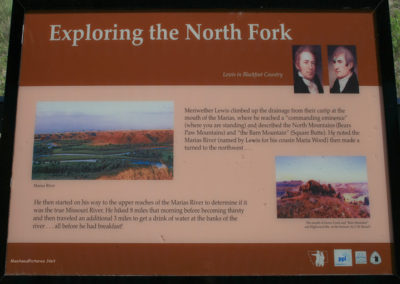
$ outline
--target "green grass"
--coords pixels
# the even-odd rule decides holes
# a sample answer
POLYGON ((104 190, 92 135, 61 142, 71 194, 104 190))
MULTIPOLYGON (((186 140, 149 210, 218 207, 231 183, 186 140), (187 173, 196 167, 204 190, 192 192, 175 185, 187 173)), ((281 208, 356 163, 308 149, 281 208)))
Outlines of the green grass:
POLYGON ((35 140, 34 145, 34 153, 32 169, 32 179, 36 180, 41 179, 95 179, 104 175, 112 175, 129 168, 142 167, 148 167, 148 165, 136 165, 132 164, 133 161, 163 163, 172 171, 173 161, 173 154, 172 145, 160 145, 144 146, 140 144, 129 144, 123 145, 113 144, 98 146, 90 145, 87 141, 81 140, 35 140), (96 160, 96 162, 82 161, 83 160, 96 160), (69 154, 67 155, 54 155, 56 154, 69 154), (55 147, 48 148, 51 146, 56 145, 55 147), (72 161, 66 163, 65 161, 72 161))
POLYGON ((400 96, 400 1, 398 0, 394 0, 396 1, 390 1, 391 26, 392 34, 393 51, 394 61, 396 76, 396 82, 397 94, 399 98, 400 96))
POLYGON ((115 160, 111 163, 106 161, 102 161, 97 163, 61 163, 53 161, 47 164, 34 165, 32 172, 32 180, 62 180, 85 179, 96 179, 104 175, 114 175, 125 169, 135 166, 130 166, 128 161, 115 160))
POLYGON ((0 96, 4 96, 5 81, 7 61, 8 48, 9 34, 10 22, 11 14, 12 0, 1 0, 0 7, 0 96))

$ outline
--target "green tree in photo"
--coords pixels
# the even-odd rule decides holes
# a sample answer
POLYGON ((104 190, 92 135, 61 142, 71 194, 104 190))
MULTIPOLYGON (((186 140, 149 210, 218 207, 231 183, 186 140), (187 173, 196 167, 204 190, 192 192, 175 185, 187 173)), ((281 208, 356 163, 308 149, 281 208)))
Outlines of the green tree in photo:
POLYGON ((5 80, 7 63, 8 45, 11 14, 12 0, 0 0, 0 57, 0 96, 4 95, 5 80))

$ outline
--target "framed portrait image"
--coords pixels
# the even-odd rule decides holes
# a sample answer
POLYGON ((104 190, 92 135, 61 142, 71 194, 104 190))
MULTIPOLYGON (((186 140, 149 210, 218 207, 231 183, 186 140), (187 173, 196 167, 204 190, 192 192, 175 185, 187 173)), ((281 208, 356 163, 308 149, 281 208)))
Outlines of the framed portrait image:
POLYGON ((2 274, 11 281, 21 276, 67 276, 280 276, 275 281, 299 276, 332 278, 343 275, 376 281, 396 281, 399 271, 399 201, 397 108, 387 1, 373 0, 364 2, 340 1, 324 4, 309 0, 298 3, 274 1, 211 4, 206 1, 189 7, 189 3, 117 2, 95 4, 91 1, 22 1, 14 1, 5 102, 4 132, 1 142, 2 274))

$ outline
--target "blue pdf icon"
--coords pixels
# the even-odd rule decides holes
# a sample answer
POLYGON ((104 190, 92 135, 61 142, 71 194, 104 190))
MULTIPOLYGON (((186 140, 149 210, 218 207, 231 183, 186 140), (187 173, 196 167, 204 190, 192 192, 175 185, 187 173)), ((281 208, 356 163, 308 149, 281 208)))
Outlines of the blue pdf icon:
POLYGON ((335 249, 334 252, 334 266, 352 266, 352 250, 350 249, 335 249))

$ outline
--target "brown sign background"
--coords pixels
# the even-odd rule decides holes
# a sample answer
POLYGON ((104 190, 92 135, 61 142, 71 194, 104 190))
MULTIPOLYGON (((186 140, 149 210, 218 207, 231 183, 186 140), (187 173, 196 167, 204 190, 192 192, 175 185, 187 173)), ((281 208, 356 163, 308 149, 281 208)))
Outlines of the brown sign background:
POLYGON ((21 86, 76 85, 237 85, 293 85, 292 66, 292 45, 320 45, 322 50, 323 84, 328 86, 328 64, 327 45, 355 45, 357 49, 360 85, 378 85, 377 66, 373 17, 372 13, 117 13, 93 13, 55 14, 27 14, 25 18, 24 37, 20 83, 21 86), (71 41, 50 41, 50 25, 61 25, 63 29, 85 29, 85 24, 91 24, 92 28, 111 29, 115 23, 120 28, 144 28, 144 43, 136 48, 128 41, 80 41, 78 47, 73 47, 71 41), (242 40, 185 40, 185 24, 201 24, 205 28, 219 28, 232 23, 242 30, 242 40), (259 24, 260 28, 277 28, 283 23, 294 40, 248 40, 248 24, 259 24), (178 28, 180 32, 179 40, 150 41, 148 35, 149 26, 161 23, 164 28, 178 28), (278 72, 283 74, 283 78, 223 78, 223 72, 278 72))
MULTIPOLYGON (((378 78, 373 15, 369 13, 147 13, 91 13, 55 14, 26 14, 20 81, 20 86, 144 85, 292 85, 292 46, 301 44, 320 45, 322 50, 323 84, 328 85, 328 64, 327 45, 356 45, 360 86, 379 86, 378 78), (78 47, 73 47, 71 42, 50 42, 50 24, 58 24, 68 29, 83 28, 90 23, 93 27, 105 29, 117 24, 119 28, 147 28, 151 25, 160 23, 167 28, 177 27, 181 32, 181 39, 176 41, 150 41, 145 30, 143 46, 135 47, 128 41, 80 41, 78 47), (195 25, 200 23, 208 27, 216 28, 233 23, 244 32, 242 41, 184 41, 185 23, 195 25), (250 23, 257 23, 261 27, 276 28, 282 23, 292 30, 293 41, 249 41, 247 32, 250 23), (278 72, 284 74, 283 78, 227 78, 222 76, 223 72, 278 72)), ((75 274, 84 275, 100 274, 175 275, 269 275, 284 274, 288 275, 309 274, 391 274, 393 270, 391 257, 392 247, 390 243, 280 244, 91 244, 49 243, 8 243, 6 274, 59 275, 75 274), (353 249, 353 267, 334 267, 333 249, 353 249), (307 253, 311 250, 326 250, 328 262, 324 267, 314 267, 307 253), (367 250, 368 264, 355 264, 354 250, 367 250), (378 265, 369 264, 369 255, 376 250, 382 256, 382 263, 378 265), (16 263, 15 260, 49 260, 54 261, 43 264, 27 263, 16 263)))
POLYGON ((319 244, 315 243, 309 244, 67 244, 63 243, 55 244, 20 244, 12 243, 8 245, 7 274, 61 275, 293 275, 316 274, 392 274, 391 251, 391 244, 374 243, 346 244, 319 244), (334 267, 334 249, 353 249, 353 265, 348 267, 334 267), (310 260, 309 251, 327 250, 327 263, 322 267, 316 267, 310 260), (19 264, 11 263, 11 259, 27 259, 56 260, 56 263, 38 264, 31 263, 25 264, 19 264), (354 254, 355 250, 367 251, 367 258, 368 264, 355 264, 354 254), (373 251, 377 251, 382 259, 382 264, 370 264, 369 258, 373 251))

